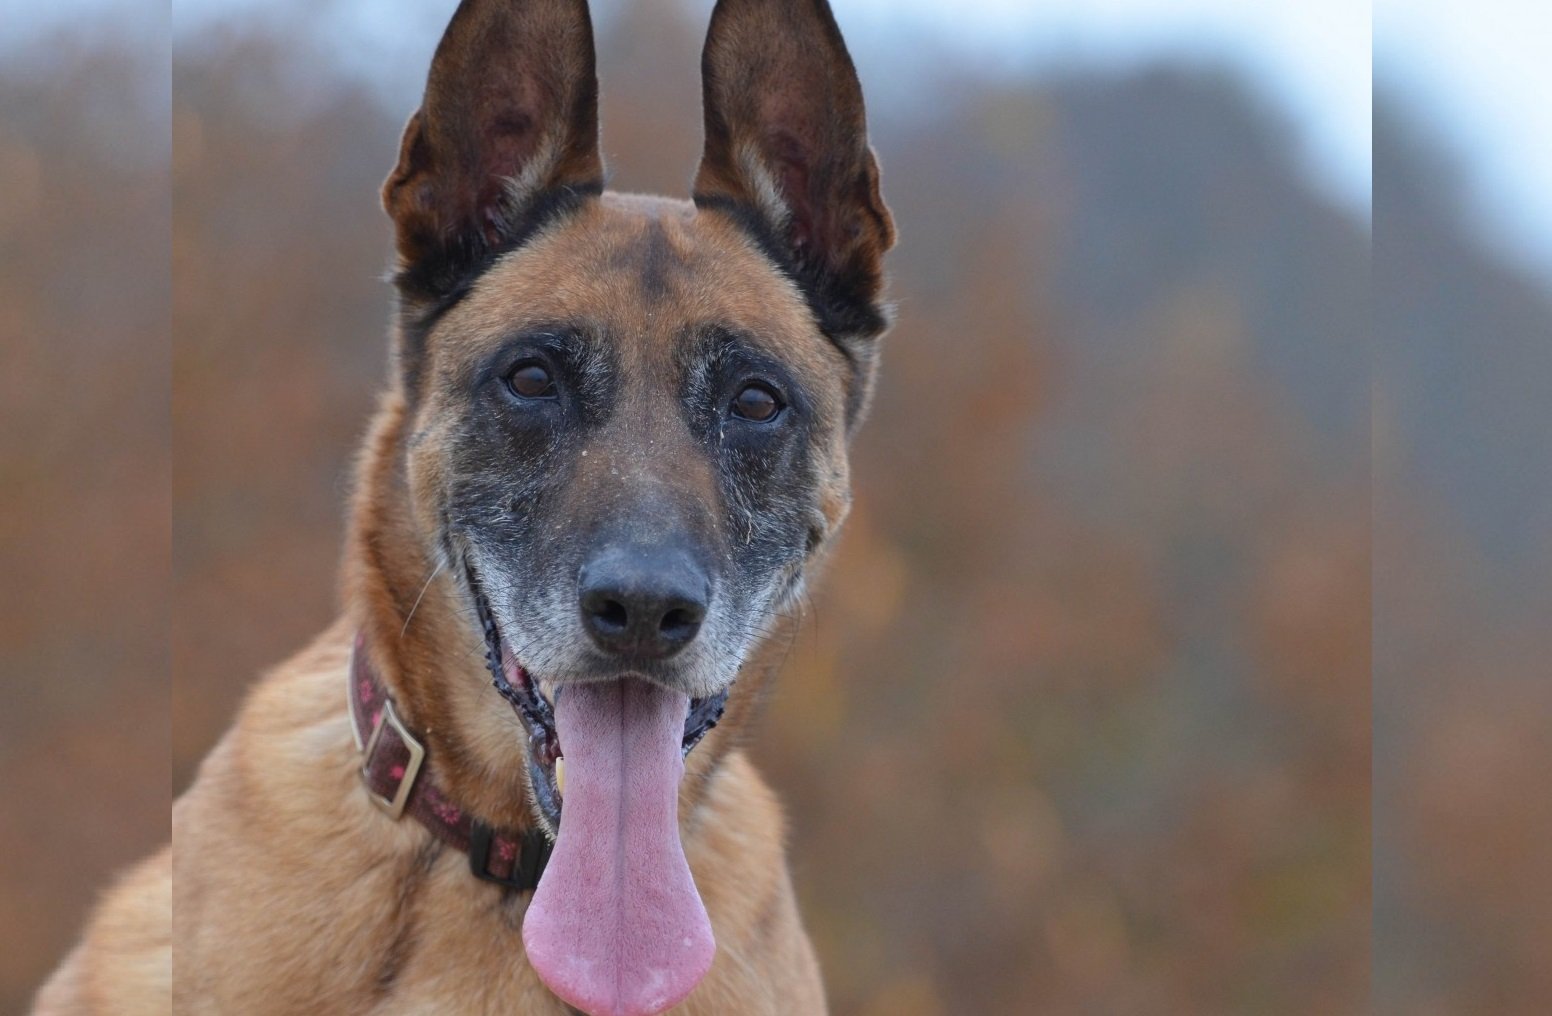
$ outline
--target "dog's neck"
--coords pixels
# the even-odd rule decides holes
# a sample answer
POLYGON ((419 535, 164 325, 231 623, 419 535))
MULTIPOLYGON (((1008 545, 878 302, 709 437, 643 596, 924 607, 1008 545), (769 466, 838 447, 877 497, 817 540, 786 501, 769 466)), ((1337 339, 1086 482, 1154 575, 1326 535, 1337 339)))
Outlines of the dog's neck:
POLYGON ((536 888, 551 851, 551 834, 536 826, 518 834, 494 829, 472 816, 447 797, 425 769, 428 757, 421 737, 400 720, 396 704, 369 661, 364 635, 357 633, 347 674, 351 723, 362 758, 361 778, 374 802, 392 818, 413 817, 441 841, 468 855, 473 876, 524 892, 536 888))
POLYGON ((525 782, 524 735, 519 721, 492 690, 483 663, 483 646, 457 581, 425 546, 411 517, 402 450, 409 410, 398 392, 390 392, 382 401, 360 461, 352 507, 344 566, 346 600, 357 613, 351 619, 362 638, 371 666, 393 698, 402 720, 426 743, 428 775, 448 798, 483 822, 500 829, 525 830, 533 821, 525 782))

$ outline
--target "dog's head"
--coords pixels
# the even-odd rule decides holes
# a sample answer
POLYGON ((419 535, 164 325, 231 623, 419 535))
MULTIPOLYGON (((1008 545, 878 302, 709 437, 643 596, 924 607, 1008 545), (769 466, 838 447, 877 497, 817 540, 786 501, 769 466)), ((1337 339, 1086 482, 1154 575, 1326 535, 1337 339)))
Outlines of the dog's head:
POLYGON ((806 568, 841 522, 849 500, 846 440, 866 405, 883 316, 881 259, 894 237, 866 136, 861 88, 834 20, 823 0, 724 0, 715 9, 703 56, 705 144, 691 203, 604 194, 591 29, 583 0, 464 0, 437 50, 422 107, 410 121, 382 199, 396 226, 402 319, 397 360, 413 420, 406 453, 417 526, 452 571, 467 578, 507 652, 533 677, 560 684, 637 674, 702 699, 725 691, 768 624, 801 591, 806 568))

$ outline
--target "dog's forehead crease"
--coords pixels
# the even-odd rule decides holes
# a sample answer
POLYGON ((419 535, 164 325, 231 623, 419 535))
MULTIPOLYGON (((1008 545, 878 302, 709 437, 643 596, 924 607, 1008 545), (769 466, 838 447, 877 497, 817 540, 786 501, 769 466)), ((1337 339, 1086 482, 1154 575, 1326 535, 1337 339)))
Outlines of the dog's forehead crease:
POLYGON ((445 317, 437 342, 446 354, 461 361, 526 328, 573 324, 611 336, 625 347, 623 359, 650 361, 672 356, 678 345, 713 324, 744 335, 801 372, 815 377, 834 371, 843 358, 818 331, 806 303, 792 282, 734 225, 715 213, 701 213, 688 201, 607 193, 499 260, 477 280, 467 297, 445 317))

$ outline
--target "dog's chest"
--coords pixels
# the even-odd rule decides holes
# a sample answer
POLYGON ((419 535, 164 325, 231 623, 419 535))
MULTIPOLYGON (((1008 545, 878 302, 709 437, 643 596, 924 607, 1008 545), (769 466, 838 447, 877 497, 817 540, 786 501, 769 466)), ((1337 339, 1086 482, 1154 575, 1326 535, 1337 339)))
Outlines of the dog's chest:
POLYGON ((572 1011, 544 987, 525 958, 520 933, 526 897, 516 897, 468 878, 467 870, 447 870, 440 863, 421 891, 405 899, 376 966, 372 989, 378 1001, 366 1010, 376 1016, 410 1016, 416 1014, 535 1016, 565 1016, 572 1011))
POLYGON ((402 982, 394 985, 388 994, 368 1010, 374 1016, 481 1016, 485 1014, 509 1016, 566 1016, 575 1012, 543 987, 534 973, 517 953, 510 961, 511 972, 504 975, 488 969, 475 974, 458 968, 446 969, 446 965, 416 964, 405 970, 402 982))

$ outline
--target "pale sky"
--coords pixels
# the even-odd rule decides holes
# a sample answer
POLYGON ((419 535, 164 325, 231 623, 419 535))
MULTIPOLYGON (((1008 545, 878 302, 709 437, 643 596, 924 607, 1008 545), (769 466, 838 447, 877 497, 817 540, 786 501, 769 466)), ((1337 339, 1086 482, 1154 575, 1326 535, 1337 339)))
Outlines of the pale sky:
POLYGON ((1380 84, 1408 99, 1423 123, 1441 131, 1460 163, 1486 235, 1503 244, 1546 277, 1552 279, 1552 3, 1540 0, 1380 0, 1375 4, 1376 66, 1380 84))

